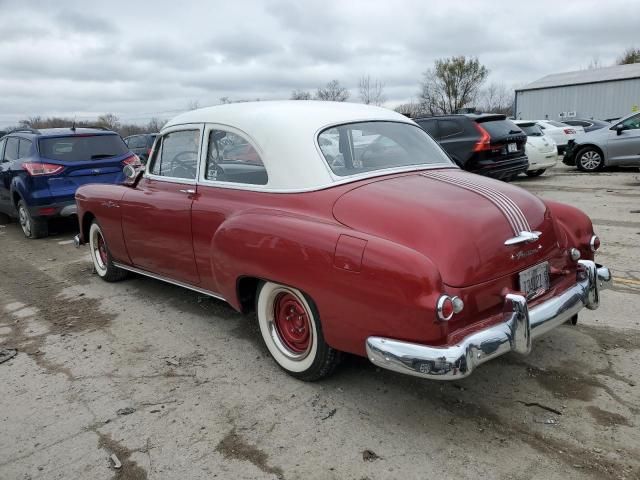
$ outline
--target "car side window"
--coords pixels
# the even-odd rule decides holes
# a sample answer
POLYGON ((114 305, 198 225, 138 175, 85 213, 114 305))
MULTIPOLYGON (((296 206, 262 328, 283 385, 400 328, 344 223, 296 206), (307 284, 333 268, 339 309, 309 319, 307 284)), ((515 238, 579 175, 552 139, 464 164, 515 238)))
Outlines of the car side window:
POLYGON ((228 182, 255 185, 265 185, 268 181, 268 174, 261 158, 256 150, 247 139, 235 133, 222 130, 214 129, 209 133, 205 174, 205 179, 220 182, 228 182))
POLYGON ((15 137, 9 137, 7 140, 4 156, 4 161, 11 161, 19 159, 19 138, 15 137))
POLYGON ((141 143, 141 137, 137 136, 136 137, 132 137, 129 139, 128 146, 130 149, 139 148, 142 146, 141 143))
POLYGON ((452 120, 448 120, 444 119, 442 120, 438 120, 439 135, 441 139, 442 138, 450 137, 462 132, 463 131, 462 127, 459 122, 452 120))
POLYGON ((626 119, 623 123, 622 121, 623 126, 627 129, 640 129, 640 114, 639 114, 626 119))
POLYGON ((179 131, 171 132, 163 136, 159 145, 154 154, 150 171, 154 175, 182 179, 195 180, 197 173, 197 168, 200 138, 200 130, 185 130, 179 131))
POLYGON ((24 139, 19 139, 19 147, 18 158, 24 158, 28 156, 31 152, 32 147, 32 143, 30 140, 24 139))
POLYGON ((434 120, 428 120, 424 121, 418 122, 421 127, 432 137, 435 139, 439 138, 438 137, 438 125, 436 121, 434 120))

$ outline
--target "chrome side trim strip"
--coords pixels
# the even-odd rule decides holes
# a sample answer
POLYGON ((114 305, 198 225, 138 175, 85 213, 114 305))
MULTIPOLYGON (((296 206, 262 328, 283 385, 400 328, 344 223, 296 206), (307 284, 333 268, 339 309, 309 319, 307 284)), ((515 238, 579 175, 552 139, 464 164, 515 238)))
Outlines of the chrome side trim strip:
POLYGON ((126 270, 158 280, 198 292, 226 302, 227 300, 219 294, 195 286, 153 273, 134 267, 116 262, 113 262, 113 265, 119 268, 126 270))
POLYGON ((582 308, 595 309, 599 306, 599 292, 611 285, 611 274, 609 269, 588 260, 581 260, 575 284, 564 292, 530 309, 525 298, 518 294, 507 294, 504 299, 503 322, 473 333, 453 345, 436 347, 381 337, 369 337, 366 341, 366 349, 369 360, 377 366, 397 372, 435 380, 453 380, 463 378, 471 374, 476 367, 492 359, 511 351, 523 354, 530 353, 532 340, 550 331, 575 317, 582 308))

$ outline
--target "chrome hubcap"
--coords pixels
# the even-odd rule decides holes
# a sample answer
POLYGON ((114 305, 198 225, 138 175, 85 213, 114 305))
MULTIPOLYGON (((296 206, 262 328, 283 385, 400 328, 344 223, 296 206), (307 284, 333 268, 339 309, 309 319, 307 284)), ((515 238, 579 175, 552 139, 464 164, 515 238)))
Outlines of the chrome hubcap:
POLYGON ((601 157, 599 153, 592 150, 586 152, 581 156, 580 161, 581 166, 586 170, 594 170, 599 167, 601 161, 601 157))
POLYGON ((31 226, 30 217, 22 205, 19 209, 19 221, 22 229, 26 236, 30 236, 31 234, 31 226))

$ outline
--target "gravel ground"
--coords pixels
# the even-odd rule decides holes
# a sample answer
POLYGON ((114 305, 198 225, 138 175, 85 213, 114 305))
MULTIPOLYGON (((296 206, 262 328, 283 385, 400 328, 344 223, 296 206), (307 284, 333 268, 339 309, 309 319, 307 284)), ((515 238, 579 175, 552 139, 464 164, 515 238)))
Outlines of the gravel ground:
POLYGON ((0 365, 0 479, 270 479, 355 479, 494 478, 507 479, 640 478, 640 247, 640 173, 629 171, 585 175, 561 166, 541 177, 516 182, 544 198, 559 200, 581 207, 592 217, 604 244, 598 260, 614 270, 615 288, 604 293, 600 310, 581 313, 578 327, 564 326, 537 342, 529 357, 506 356, 482 366, 469 378, 451 383, 424 381, 377 369, 365 359, 349 357, 335 375, 326 381, 307 385, 279 371, 262 344, 255 320, 238 314, 222 302, 154 280, 136 277, 116 285, 103 282, 92 273, 86 248, 73 249, 74 225, 59 224, 58 231, 45 240, 26 241, 15 224, 0 227, 0 348, 18 349, 17 356, 0 365))

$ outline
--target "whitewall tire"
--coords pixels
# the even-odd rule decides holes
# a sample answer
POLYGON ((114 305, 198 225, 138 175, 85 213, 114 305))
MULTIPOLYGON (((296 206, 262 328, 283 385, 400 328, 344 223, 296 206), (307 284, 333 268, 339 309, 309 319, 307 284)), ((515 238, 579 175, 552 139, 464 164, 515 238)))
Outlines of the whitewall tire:
POLYGON ((278 365, 291 375, 302 380, 311 381, 317 380, 331 374, 340 360, 340 353, 326 344, 324 338, 318 313, 313 301, 297 289, 272 282, 262 282, 258 287, 256 302, 256 311, 262 337, 270 353, 278 365))
POLYGON ((89 232, 89 240, 90 252, 95 271, 100 277, 106 281, 113 282, 126 278, 128 272, 113 265, 112 258, 108 248, 102 231, 100 226, 95 219, 91 225, 89 232))

